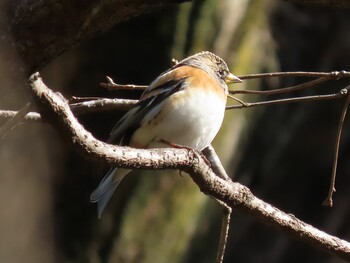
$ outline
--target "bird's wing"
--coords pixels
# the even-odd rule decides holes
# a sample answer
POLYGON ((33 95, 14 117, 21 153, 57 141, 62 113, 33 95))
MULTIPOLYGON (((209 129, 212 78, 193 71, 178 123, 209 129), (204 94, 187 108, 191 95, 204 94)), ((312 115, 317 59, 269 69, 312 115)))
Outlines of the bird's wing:
POLYGON ((143 118, 153 109, 167 98, 173 94, 183 89, 185 84, 185 77, 180 79, 173 80, 161 83, 161 85, 152 85, 142 94, 141 98, 137 104, 118 121, 112 130, 108 142, 113 144, 120 143, 127 146, 133 133, 139 126, 143 118))

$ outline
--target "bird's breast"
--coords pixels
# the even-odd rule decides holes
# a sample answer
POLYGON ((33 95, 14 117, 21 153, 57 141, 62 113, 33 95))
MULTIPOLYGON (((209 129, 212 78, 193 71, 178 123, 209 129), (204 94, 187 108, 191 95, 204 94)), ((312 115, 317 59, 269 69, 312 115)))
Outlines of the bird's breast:
POLYGON ((143 147, 164 147, 167 145, 160 145, 160 141, 165 141, 202 150, 210 144, 216 135, 222 123, 225 109, 226 98, 216 92, 208 90, 204 91, 200 89, 193 89, 187 88, 172 95, 158 106, 143 119, 141 127, 134 134, 132 140, 134 144, 143 147))

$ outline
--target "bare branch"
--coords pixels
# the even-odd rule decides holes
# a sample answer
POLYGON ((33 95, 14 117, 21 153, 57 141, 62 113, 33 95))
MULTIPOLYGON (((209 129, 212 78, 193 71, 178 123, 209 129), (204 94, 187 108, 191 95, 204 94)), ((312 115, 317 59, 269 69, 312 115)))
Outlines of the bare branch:
MULTIPOLYGON (((217 199, 214 199, 222 206, 223 212, 222 223, 221 228, 219 245, 218 247, 216 261, 218 263, 222 263, 224 258, 225 250, 229 233, 230 221, 232 211, 231 207, 227 206, 227 204, 217 199)), ((231 181, 230 177, 227 174, 223 166, 212 145, 210 145, 202 151, 207 160, 208 160, 215 175, 227 181, 231 181)))
POLYGON ((46 87, 37 73, 30 78, 30 84, 32 90, 39 102, 38 104, 41 108, 40 112, 43 120, 47 121, 55 127, 67 138, 71 141, 75 148, 92 160, 105 162, 111 165, 135 169, 141 168, 156 169, 163 169, 180 168, 188 163, 189 159, 200 158, 198 153, 189 151, 182 149, 157 149, 151 150, 137 149, 133 149, 129 147, 121 147, 108 144, 100 141, 96 139, 88 132, 84 128, 77 120, 74 116, 66 100, 61 96, 46 87))
POLYGON ((195 151, 183 149, 158 149, 146 150, 115 146, 104 143, 96 139, 88 132, 84 128, 76 119, 71 111, 67 102, 61 97, 46 87, 40 78, 38 73, 30 77, 30 83, 31 89, 35 96, 41 109, 41 113, 45 119, 69 140, 73 145, 77 149, 86 157, 95 161, 100 161, 120 167, 136 169, 140 168, 165 169, 178 169, 189 173, 193 180, 204 194, 210 195, 231 207, 255 216, 259 220, 278 229, 286 232, 295 238, 346 260, 350 260, 350 244, 346 241, 330 235, 311 226, 299 220, 292 215, 285 213, 257 198, 251 193, 249 189, 237 183, 220 178, 208 167, 205 160, 195 151))
POLYGON ((307 96, 290 98, 282 99, 272 100, 257 102, 245 102, 238 105, 232 105, 226 106, 226 110, 236 109, 247 108, 257 106, 263 106, 280 104, 289 103, 299 102, 314 101, 329 100, 342 98, 346 96, 348 92, 349 88, 344 88, 346 89, 343 89, 337 93, 322 95, 307 96))
MULTIPOLYGON (((123 99, 115 99, 101 98, 99 99, 94 99, 90 101, 86 101, 75 103, 70 104, 72 110, 76 115, 80 115, 95 112, 107 111, 114 110, 128 110, 137 103, 137 100, 123 99)), ((326 100, 339 99, 345 97, 347 93, 346 88, 337 93, 323 95, 319 95, 299 97, 265 101, 259 102, 245 102, 241 100, 234 97, 234 100, 239 101, 240 105, 230 105, 226 107, 226 110, 239 109, 252 107, 259 106, 264 106, 280 104, 286 103, 301 102, 311 101, 326 100)), ((24 118, 24 120, 33 121, 41 120, 40 114, 35 112, 29 112, 24 118)), ((5 118, 5 119, 13 117, 18 111, 0 110, 0 118, 5 118)))
POLYGON ((94 112, 104 111, 117 110, 127 110, 129 109, 137 103, 137 100, 125 99, 115 99, 101 98, 99 99, 98 99, 87 101, 70 104, 70 107, 73 112, 78 115, 83 114, 94 112))
POLYGON ((4 125, 0 127, 0 139, 4 139, 8 131, 12 129, 23 121, 29 110, 30 104, 31 103, 27 103, 23 108, 13 114, 13 115, 4 125))
MULTIPOLYGON (((93 100, 86 101, 75 103, 70 104, 71 109, 75 115, 81 115, 90 113, 95 112, 107 111, 116 110, 128 110, 137 103, 137 100, 125 99, 94 98, 93 100)), ((29 112, 24 116, 23 121, 37 121, 41 120, 41 115, 36 112, 29 112)), ((0 118, 8 119, 14 117, 17 113, 17 111, 5 110, 0 110, 0 118)))
POLYGON ((323 77, 297 85, 290 87, 277 89, 271 90, 230 90, 229 93, 232 94, 252 94, 267 95, 271 95, 288 93, 299 90, 315 86, 316 85, 327 81, 331 79, 331 77, 327 76, 323 77))
POLYGON ((232 208, 228 206, 224 203, 220 201, 219 202, 221 205, 223 210, 222 221, 220 236, 220 239, 217 253, 216 262, 218 263, 222 263, 224 258, 225 250, 227 243, 229 232, 231 217, 232 212, 232 208))
POLYGON ((346 71, 342 71, 324 72, 312 72, 297 71, 293 72, 279 72, 267 73, 251 74, 239 76, 238 77, 243 80, 246 79, 266 78, 279 77, 314 77, 312 78, 330 77, 331 79, 335 79, 337 80, 343 78, 349 78, 350 76, 350 72, 346 71))
MULTIPOLYGON (((297 72, 279 72, 269 73, 251 74, 239 76, 240 79, 255 79, 260 78, 283 77, 317 77, 318 79, 314 80, 291 87, 272 90, 268 91, 246 90, 230 90, 229 92, 232 94, 269 94, 267 95, 286 93, 314 86, 323 82, 333 79, 337 80, 343 78, 350 78, 350 72, 344 71, 322 72, 305 72, 299 71, 297 72)), ((109 90, 122 89, 126 89, 143 90, 147 88, 147 85, 121 84, 115 83, 112 77, 106 76, 107 82, 105 83, 100 83, 100 86, 109 90)), ((173 63, 176 63, 177 61, 173 59, 173 63)))
MULTIPOLYGON (((30 112, 26 114, 23 119, 25 121, 36 121, 41 120, 41 117, 39 113, 34 112, 30 112)), ((0 110, 0 118, 2 118, 7 119, 12 118, 16 115, 18 111, 4 110, 0 110)))
MULTIPOLYGON (((232 99, 239 103, 241 103, 239 104, 243 106, 241 107, 248 107, 248 105, 242 100, 230 94, 226 95, 228 96, 228 98, 232 99)), ((227 110, 227 107, 226 108, 227 110)))
POLYGON ((147 88, 149 86, 143 85, 125 84, 119 84, 115 83, 113 79, 111 77, 107 76, 106 75, 107 83, 100 83, 100 86, 109 90, 126 89, 139 90, 143 90, 147 88))

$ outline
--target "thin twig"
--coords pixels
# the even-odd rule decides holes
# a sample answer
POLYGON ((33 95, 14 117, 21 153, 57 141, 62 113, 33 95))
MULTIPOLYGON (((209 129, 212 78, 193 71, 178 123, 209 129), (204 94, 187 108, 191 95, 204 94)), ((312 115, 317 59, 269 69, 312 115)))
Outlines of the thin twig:
POLYGON ((69 103, 71 104, 80 102, 91 101, 102 99, 105 99, 101 97, 81 97, 73 96, 69 99, 69 103))
POLYGON ((343 127, 344 122, 350 102, 350 86, 347 86, 346 88, 342 90, 347 97, 342 110, 338 126, 337 134, 334 153, 332 172, 331 178, 330 185, 327 197, 324 201, 322 205, 330 207, 334 206, 333 205, 333 193, 336 192, 335 185, 335 181, 337 172, 337 168, 339 151, 340 144, 343 127))
MULTIPOLYGON (((228 206, 225 203, 218 199, 214 198, 223 208, 222 223, 218 248, 216 260, 217 263, 222 263, 224 256, 229 232, 230 218, 232 212, 232 208, 228 206)), ((202 152, 205 157, 209 161, 211 168, 215 174, 217 176, 227 181, 231 181, 230 177, 227 174, 221 162, 212 145, 207 146, 202 152)))
MULTIPOLYGON (((138 100, 124 99, 95 98, 91 100, 85 101, 83 97, 78 99, 82 102, 73 103, 69 104, 71 108, 75 115, 81 115, 89 113, 96 112, 116 110, 127 110, 136 104, 138 100)), ((29 112, 24 116, 23 121, 40 121, 41 117, 40 113, 34 112, 29 112)), ((4 110, 0 110, 0 118, 7 119, 14 117, 18 111, 4 110)))
POLYGON ((222 223, 221 227, 219 244, 217 252, 216 261, 218 263, 222 263, 224 258, 227 242, 229 234, 230 222, 231 220, 232 208, 227 205, 223 202, 219 200, 217 200, 220 205, 221 205, 223 210, 222 219, 222 223))
MULTIPOLYGON (((23 120, 26 121, 36 121, 41 120, 41 117, 39 113, 35 112, 29 112, 24 116, 23 120)), ((18 112, 19 111, 5 110, 0 110, 0 118, 7 119, 14 117, 18 112)))
MULTIPOLYGON (((94 97, 72 97, 72 102, 79 101, 75 103, 71 103, 72 110, 77 114, 81 114, 99 111, 116 110, 128 110, 137 103, 137 100, 117 99, 113 99, 94 97)), ((300 102, 316 100, 327 100, 340 98, 344 96, 341 92, 333 94, 309 96, 305 97, 291 98, 258 102, 245 102, 233 96, 228 96, 231 98, 239 102, 241 105, 233 105, 225 107, 228 110, 245 108, 257 106, 262 106, 293 102, 300 102)), ((312 72, 282 72, 246 75, 242 78, 249 78, 269 76, 288 76, 292 75, 303 76, 324 76, 320 78, 306 83, 305 84, 304 88, 313 85, 321 83, 330 77, 334 78, 347 77, 349 76, 349 72, 342 71, 340 72, 320 73, 312 72)), ((41 115, 32 111, 25 116, 24 120, 39 120, 41 115)), ((17 112, 5 110, 0 110, 0 117, 5 118, 11 118, 17 112)), ((110 82, 121 88, 132 88, 137 85, 125 85, 115 84, 112 79, 110 82)), ((289 92, 303 87, 303 83, 294 87, 284 88, 289 92)), ((232 93, 243 93, 247 91, 232 91, 232 93)), ((281 91, 285 89, 279 89, 270 92, 281 91)), ((137 86, 140 88, 144 88, 147 86, 137 86)), ((251 91, 251 93, 255 93, 255 91, 251 91)))
POLYGON ((283 88, 271 90, 229 90, 230 95, 231 94, 250 94, 269 95, 282 94, 291 92, 307 88, 312 87, 318 84, 328 81, 332 79, 330 76, 326 76, 317 79, 302 83, 294 86, 283 88))
MULTIPOLYGON (((137 103, 137 100, 121 99, 114 99, 102 98, 89 101, 84 101, 84 99, 80 98, 83 102, 74 103, 70 104, 73 112, 78 115, 83 114, 94 112, 114 110, 128 110, 137 103)), ((247 108, 257 106, 262 106, 278 104, 297 102, 324 100, 338 99, 347 95, 342 91, 333 94, 319 95, 309 96, 283 99, 266 101, 258 102, 245 102, 235 97, 233 98, 241 104, 239 105, 230 105, 226 107, 226 110, 247 108)), ((5 118, 5 119, 13 117, 18 111, 0 110, 0 118, 5 118)), ((24 120, 28 120, 35 121, 40 120, 40 114, 35 112, 30 112, 25 116, 24 120)))
POLYGON ((294 72, 279 72, 267 73, 251 74, 239 76, 238 77, 243 80, 246 79, 266 78, 277 77, 312 77, 316 78, 325 77, 330 77, 333 79, 337 79, 346 78, 350 77, 350 72, 344 71, 323 72, 309 72, 298 71, 294 72))
POLYGON ((245 102, 242 100, 230 94, 227 95, 227 96, 232 99, 236 101, 242 105, 244 107, 248 107, 246 103, 247 102, 245 102))
POLYGON ((11 117, 5 124, 0 127, 0 140, 4 139, 9 130, 13 129, 15 127, 21 123, 22 123, 29 110, 31 106, 30 102, 29 104, 28 102, 23 108, 16 112, 16 114, 11 117))
POLYGON ((73 112, 78 115, 83 114, 94 112, 106 111, 115 110, 127 110, 129 109, 137 103, 137 100, 127 99, 115 99, 101 98, 94 100, 86 101, 75 103, 70 104, 70 106, 73 112))
POLYGON ((106 75, 107 83, 100 83, 100 86, 109 90, 124 89, 142 90, 146 89, 149 86, 144 85, 140 85, 126 84, 119 84, 115 83, 111 77, 107 76, 106 75))
POLYGON ((340 92, 331 94, 321 95, 307 96, 291 98, 282 99, 272 100, 257 102, 244 102, 244 104, 236 105, 232 105, 226 106, 226 110, 237 109, 247 108, 257 106, 263 106, 280 104, 287 103, 301 102, 310 101, 329 100, 342 98, 343 97, 347 95, 342 92, 341 90, 340 92))
MULTIPOLYGON (((239 76, 240 79, 255 79, 260 78, 283 77, 316 77, 321 79, 314 80, 309 83, 304 83, 307 88, 308 85, 312 86, 331 79, 337 79, 346 78, 350 77, 350 72, 344 71, 322 72, 308 72, 298 71, 296 72, 280 72, 268 73, 252 74, 239 76)), ((115 83, 112 77, 106 76, 107 82, 105 83, 100 83, 100 86, 109 90, 124 89, 144 90, 149 86, 145 85, 121 84, 115 83)), ((272 91, 254 91, 242 90, 230 91, 230 93, 235 94, 241 93, 260 94, 270 94, 287 93, 289 88, 286 88, 287 91, 283 91, 286 89, 280 89, 272 91)), ((300 89, 304 88, 302 84, 290 87, 291 91, 300 89)), ((173 59, 173 65, 176 65, 177 61, 173 59)))

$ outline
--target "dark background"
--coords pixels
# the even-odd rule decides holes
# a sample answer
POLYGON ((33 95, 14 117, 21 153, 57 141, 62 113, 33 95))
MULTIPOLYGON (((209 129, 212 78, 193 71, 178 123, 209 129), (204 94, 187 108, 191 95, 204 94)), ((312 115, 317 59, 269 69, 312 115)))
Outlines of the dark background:
MULTIPOLYGON (((29 123, 16 128, 1 144, 2 181, 0 190, 3 213, 1 217, 0 260, 6 262, 49 262, 214 262, 219 237, 221 210, 215 202, 202 194, 188 176, 181 177, 175 172, 133 172, 121 185, 101 220, 96 219, 96 206, 89 203, 89 194, 98 184, 108 167, 87 161, 79 155, 47 124, 29 123)), ((236 75, 262 72, 285 71, 321 71, 350 70, 350 10, 297 5, 282 1, 214 1, 208 0, 176 5, 131 19, 66 52, 41 70, 45 82, 53 89, 62 92, 64 96, 91 96, 137 98, 140 92, 108 91, 98 86, 107 74, 119 83, 147 84, 170 66, 171 58, 181 59, 196 52, 210 50, 223 57, 236 75)), ((224 125, 213 144, 228 172, 235 180, 249 187, 256 196, 320 229, 344 239, 349 239, 349 161, 349 121, 345 122, 342 139, 333 209, 320 206, 327 193, 331 172, 335 138, 343 100, 325 102, 313 102, 262 107, 227 112, 224 125)), ((250 216, 234 211, 232 218, 229 241, 224 262, 342 262, 340 260, 262 224, 250 216)), ((103 112, 78 117, 83 125, 99 139, 106 140, 110 130, 124 112, 103 112)), ((270 89, 295 85, 309 79, 284 78, 261 81, 249 81, 231 88, 270 89)), ((324 94, 338 91, 349 83, 345 81, 332 81, 309 90, 298 92, 292 95, 324 94)), ((14 96, 13 92, 1 94, 3 107, 14 96)), ((271 99, 247 95, 239 98, 249 101, 271 99)))

